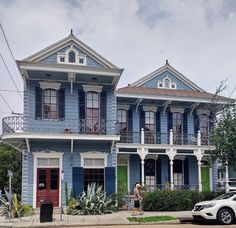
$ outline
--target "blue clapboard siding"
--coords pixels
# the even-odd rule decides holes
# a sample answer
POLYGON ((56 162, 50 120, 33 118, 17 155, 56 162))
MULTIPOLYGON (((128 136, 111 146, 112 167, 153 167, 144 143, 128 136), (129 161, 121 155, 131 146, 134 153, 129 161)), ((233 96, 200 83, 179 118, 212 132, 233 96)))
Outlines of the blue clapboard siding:
POLYGON ((169 71, 166 71, 158 75, 152 79, 147 82, 145 82, 142 86, 142 87, 146 87, 157 88, 157 83, 159 80, 163 80, 163 77, 164 79, 167 75, 172 81, 172 82, 176 82, 177 86, 177 89, 184 90, 192 90, 189 86, 182 81, 181 81, 177 78, 176 78, 175 74, 169 71))
POLYGON ((132 193, 135 184, 137 183, 135 182, 140 182, 141 179, 140 174, 140 159, 139 155, 130 155, 130 190, 132 193))

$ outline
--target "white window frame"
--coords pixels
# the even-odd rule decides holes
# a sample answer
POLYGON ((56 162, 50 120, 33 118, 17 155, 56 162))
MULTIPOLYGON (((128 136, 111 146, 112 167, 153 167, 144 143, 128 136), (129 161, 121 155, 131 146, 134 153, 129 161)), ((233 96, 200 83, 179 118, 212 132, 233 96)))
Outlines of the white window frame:
MULTIPOLYGON (((38 165, 37 160, 39 158, 59 158, 59 167, 58 166, 55 168, 59 168, 59 203, 59 207, 61 207, 61 192, 62 188, 61 183, 62 182, 61 177, 63 175, 61 175, 63 168, 63 152, 58 152, 52 151, 48 152, 43 151, 39 152, 34 152, 33 154, 34 158, 33 183, 33 208, 36 208, 37 184, 37 167, 38 169, 37 163, 38 165)), ((49 166, 44 166, 44 168, 49 168, 49 166)), ((42 166, 39 166, 39 168, 42 168, 42 166)), ((50 167, 51 169, 51 166, 50 167)), ((53 166, 52 167, 53 169, 53 166)))
POLYGON ((75 48, 71 47, 68 49, 67 49, 65 53, 62 53, 58 52, 57 55, 57 63, 61 64, 65 64, 80 65, 86 66, 87 64, 87 60, 86 55, 80 54, 78 52, 75 48), (75 61, 74 63, 70 62, 69 61, 69 54, 72 50, 75 54, 75 61), (65 61, 63 62, 60 61, 60 57, 64 57, 65 59, 65 61), (82 59, 84 60, 83 63, 80 63, 79 60, 82 59))
POLYGON ((176 82, 174 82, 167 76, 162 79, 164 80, 157 81, 157 86, 158 88, 167 89, 177 89, 177 85, 176 82), (169 87, 165 87, 165 80, 168 79, 169 81, 169 87), (174 86, 174 88, 171 87, 174 86), (160 86, 161 85, 163 86, 160 86))
POLYGON ((99 152, 95 151, 89 151, 91 152, 86 152, 80 153, 81 159, 81 167, 86 168, 90 168, 94 169, 99 168, 103 168, 107 167, 107 159, 108 153, 99 152), (95 167, 97 166, 85 166, 84 161, 84 159, 87 159, 85 158, 90 159, 104 159, 104 167, 99 166, 95 167))

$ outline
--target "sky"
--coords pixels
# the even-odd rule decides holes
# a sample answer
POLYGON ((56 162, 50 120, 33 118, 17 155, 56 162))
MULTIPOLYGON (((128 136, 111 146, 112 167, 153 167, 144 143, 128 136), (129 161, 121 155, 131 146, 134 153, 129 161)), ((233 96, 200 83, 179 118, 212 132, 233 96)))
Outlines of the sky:
MULTIPOLYGON (((164 65, 167 58, 172 66, 206 91, 214 93, 221 81, 227 79, 228 88, 223 95, 230 95, 236 85, 236 0, 112 0, 0 0, 0 20, 15 58, 20 60, 60 40, 69 35, 71 28, 76 36, 111 62, 124 70, 118 86, 122 87, 137 80, 164 65)), ((17 113, 23 113, 23 103, 19 93, 2 90, 16 90, 14 85, 1 59, 0 60, 0 119, 11 114, 12 110, 17 113), (2 97, 7 101, 10 107, 6 105, 2 97)), ((5 42, 3 35, 0 31, 0 53, 6 63, 18 89, 23 92, 23 83, 5 42)))

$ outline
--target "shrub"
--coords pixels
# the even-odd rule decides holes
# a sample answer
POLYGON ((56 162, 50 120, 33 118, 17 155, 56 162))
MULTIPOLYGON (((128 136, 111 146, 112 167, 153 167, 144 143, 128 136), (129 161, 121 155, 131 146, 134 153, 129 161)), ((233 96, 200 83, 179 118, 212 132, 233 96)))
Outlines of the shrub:
POLYGON ((107 197, 105 192, 102 191, 102 187, 100 186, 96 187, 96 183, 93 183, 87 186, 87 192, 83 192, 81 196, 77 199, 70 199, 68 203, 67 213, 70 214, 77 215, 75 214, 88 215, 95 215, 102 214, 111 213, 113 208, 113 202, 111 198, 107 197))
POLYGON ((197 202, 201 201, 210 200, 216 197, 221 194, 223 193, 221 192, 211 192, 213 191, 199 193, 198 191, 185 191, 177 190, 173 191, 169 190, 155 190, 155 191, 148 193, 145 194, 143 199, 142 202, 143 210, 148 211, 174 211, 191 210, 197 202))

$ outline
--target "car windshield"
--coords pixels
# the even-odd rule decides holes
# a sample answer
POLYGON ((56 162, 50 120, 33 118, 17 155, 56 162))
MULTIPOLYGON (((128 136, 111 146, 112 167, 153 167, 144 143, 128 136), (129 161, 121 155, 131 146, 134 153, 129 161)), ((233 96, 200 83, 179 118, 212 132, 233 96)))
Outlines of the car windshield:
POLYGON ((230 193, 226 193, 217 197, 214 199, 212 200, 219 200, 228 199, 235 195, 236 193, 236 192, 228 192, 230 193))

